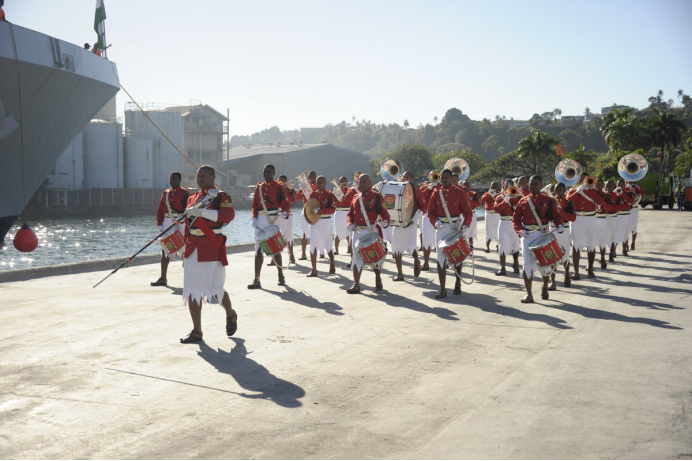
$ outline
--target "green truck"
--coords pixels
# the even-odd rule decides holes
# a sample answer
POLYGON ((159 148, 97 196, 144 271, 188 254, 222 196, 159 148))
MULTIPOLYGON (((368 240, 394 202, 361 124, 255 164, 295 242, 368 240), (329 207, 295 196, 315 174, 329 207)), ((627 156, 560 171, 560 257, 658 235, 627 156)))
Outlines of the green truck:
POLYGON ((644 208, 651 204, 654 209, 662 209, 666 204, 671 210, 675 205, 675 193, 678 183, 673 173, 665 173, 661 174, 656 171, 649 171, 642 179, 635 182, 641 187, 645 189, 646 193, 639 204, 644 208), (661 180, 660 192, 658 200, 656 196, 656 187, 660 174, 661 180))

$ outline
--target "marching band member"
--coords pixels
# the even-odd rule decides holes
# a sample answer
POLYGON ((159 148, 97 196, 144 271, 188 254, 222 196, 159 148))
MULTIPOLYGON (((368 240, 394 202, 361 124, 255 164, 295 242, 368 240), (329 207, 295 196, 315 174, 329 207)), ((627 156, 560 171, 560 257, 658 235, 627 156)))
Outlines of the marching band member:
MULTIPOLYGON (((310 228, 310 224, 306 221, 305 216, 301 213, 302 218, 301 225, 301 244, 302 254, 299 260, 307 260, 306 251, 309 236, 310 228)), ((317 175, 315 171, 310 171, 308 175, 308 180, 313 193, 316 189, 315 183, 317 175)), ((300 190, 297 195, 297 199, 302 199, 305 205, 309 199, 309 197, 306 197, 304 193, 300 190)))
POLYGON ((615 188, 615 184, 611 181, 606 181, 606 188, 607 200, 610 206, 606 220, 606 235, 601 243, 602 246, 605 243, 610 251, 609 256, 609 262, 614 262, 615 246, 617 231, 617 219, 619 207, 617 194, 614 192, 615 188))
POLYGON ((513 267, 514 273, 519 274, 519 264, 518 260, 521 243, 512 225, 512 219, 516 207, 520 200, 518 188, 515 187, 512 180, 505 181, 505 190, 503 194, 499 194, 495 199, 494 208, 500 217, 500 221, 498 229, 498 247, 501 269, 494 274, 497 276, 502 276, 506 275, 506 255, 512 255, 513 259, 513 267))
POLYGON ((316 223, 311 225, 309 234, 310 240, 310 255, 312 267, 312 271, 306 276, 311 277, 318 277, 317 265, 317 254, 318 250, 322 253, 328 253, 330 264, 329 274, 335 274, 334 252, 333 248, 332 217, 335 213, 338 200, 332 191, 326 190, 326 178, 323 176, 318 176, 316 180, 316 190, 312 192, 309 198, 315 200, 319 203, 315 213, 320 214, 320 219, 316 223))
POLYGON ((498 242, 498 236, 500 220, 500 215, 495 211, 494 206, 496 196, 500 193, 501 190, 498 182, 492 182, 489 190, 483 194, 480 200, 484 207, 485 211, 486 233, 486 249, 484 250, 485 254, 490 252, 490 245, 491 241, 498 242))
MULTIPOLYGON (((353 175, 355 180, 353 185, 349 190, 350 197, 348 205, 350 211, 350 205, 355 197, 360 191, 359 186, 359 179, 362 174, 361 172, 357 172, 353 175)), ((354 236, 354 232, 351 228, 351 226, 347 226, 349 239, 348 252, 350 256, 350 260, 346 267, 350 270, 352 269, 353 259, 354 236)), ((347 222, 348 225, 348 219, 347 222)))
MULTIPOLYGON (((564 282, 564 287, 571 287, 570 271, 570 252, 571 240, 569 230, 570 222, 576 221, 576 215, 574 212, 574 206, 571 200, 567 199, 565 195, 566 191, 566 187, 564 183, 560 182, 554 188, 553 192, 557 206, 557 211, 563 219, 563 228, 568 230, 564 232, 555 234, 558 244, 562 249, 564 253, 562 261, 563 267, 565 271, 564 282)), ((556 291, 556 270, 551 275, 551 284, 548 291, 556 291)), ((557 225, 552 221, 550 229, 551 232, 557 229, 557 225)))
MULTIPOLYGON (((286 237, 289 256, 289 261, 291 264, 295 264, 295 260, 293 251, 294 243, 293 231, 294 221, 293 222, 294 213, 292 209, 293 204, 297 201, 297 194, 294 188, 287 185, 288 183, 286 175, 281 175, 278 180, 284 188, 285 194, 290 206, 288 213, 289 215, 288 219, 284 221, 286 231, 281 233, 286 237)), ((275 263, 272 259, 271 264, 275 263)), ((280 219, 279 222, 283 222, 280 219)))
MULTIPOLYGON (((392 281, 403 281, 402 262, 404 252, 408 251, 410 255, 414 258, 414 277, 419 277, 421 270, 421 265, 418 257, 417 244, 417 235, 419 218, 422 214, 422 207, 426 201, 418 194, 414 192, 415 199, 414 210, 411 224, 406 227, 394 227, 391 240, 393 257, 395 261, 397 269, 397 274, 392 281)), ((402 180, 413 183, 414 178, 412 173, 408 171, 404 172, 402 180)))
POLYGON ((635 200, 632 206, 630 214, 630 231, 632 235, 632 244, 629 248, 630 251, 634 251, 637 234, 639 211, 639 204, 641 200, 646 194, 646 190, 639 186, 635 183, 630 181, 626 181, 627 186, 635 194, 635 200))
MULTIPOLYGON (((436 230, 437 254, 437 267, 440 289, 434 297, 439 299, 447 297, 446 284, 447 259, 440 246, 440 242, 455 232, 459 230, 466 235, 472 220, 473 211, 466 193, 461 187, 453 185, 452 172, 448 169, 441 171, 441 187, 436 188, 429 201, 427 213, 429 220, 436 230)), ((461 282, 460 275, 462 268, 462 264, 458 264, 453 268, 456 275, 456 281, 453 293, 457 295, 461 295, 461 282)))
POLYGON ((623 256, 628 256, 628 240, 629 222, 632 206, 635 201, 634 193, 627 190, 625 181, 621 178, 618 182, 618 186, 615 191, 618 196, 619 209, 618 214, 616 244, 622 244, 622 252, 623 256))
POLYGON ((474 240, 477 239, 477 219, 475 214, 475 210, 482 205, 479 194, 474 191, 470 188, 470 181, 464 181, 461 186, 467 194, 469 199, 470 205, 474 211, 471 224, 469 227, 469 243, 472 249, 473 248, 474 240))
MULTIPOLYGON (((264 182, 258 183, 255 189, 252 205, 252 219, 251 224, 255 231, 255 272, 253 281, 247 289, 261 289, 260 277, 264 256, 258 238, 259 232, 271 225, 277 225, 281 229, 280 220, 289 220, 290 204, 286 196, 284 187, 274 180, 275 169, 274 165, 265 165, 263 172, 264 182)), ((278 273, 278 286, 285 286, 285 281, 282 268, 282 257, 279 253, 274 256, 278 273)))
POLYGON ((603 198, 604 202, 602 206, 596 210, 596 245, 600 250, 601 259, 600 262, 601 269, 607 269, 607 264, 605 257, 606 249, 610 249, 610 232, 608 228, 608 217, 612 209, 612 204, 610 198, 610 196, 605 188, 604 179, 598 178, 596 182, 596 192, 603 198))
POLYGON ((432 249, 436 249, 435 233, 435 229, 428 218, 427 211, 428 205, 433 192, 437 186, 435 183, 428 183, 419 187, 417 195, 421 197, 422 210, 424 210, 424 214, 421 227, 422 247, 424 262, 421 270, 428 271, 429 269, 429 258, 432 249))
POLYGON ((347 186, 347 177, 343 176, 339 178, 339 188, 342 194, 341 200, 339 200, 337 196, 336 210, 334 220, 335 233, 334 244, 334 254, 339 255, 339 245, 340 241, 346 239, 348 247, 350 245, 349 240, 347 217, 351 202, 356 192, 347 186))
POLYGON ((522 176, 517 179, 516 183, 519 190, 520 196, 521 197, 519 198, 528 196, 530 194, 529 183, 528 179, 526 176, 522 176))
POLYGON ((210 189, 214 189, 215 179, 215 171, 213 167, 204 165, 197 170, 197 184, 200 191, 189 197, 185 214, 187 220, 185 237, 183 298, 189 309, 193 324, 193 329, 187 337, 180 339, 181 343, 202 342, 201 312, 203 298, 209 302, 214 298, 221 299, 221 304, 226 312, 226 333, 230 338, 237 330, 237 313, 233 310, 229 296, 224 288, 225 268, 228 264, 225 245, 226 237, 222 233, 222 227, 234 220, 235 214, 230 196, 221 191, 206 208, 193 206, 206 197, 210 189))
MULTIPOLYGON (((181 186, 181 181, 182 177, 180 172, 173 172, 169 179, 171 187, 166 189, 162 194, 156 215, 157 229, 161 232, 168 228, 181 217, 184 212, 190 195, 189 191, 181 186)), ((161 259, 161 273, 159 279, 155 282, 150 283, 151 286, 163 286, 167 285, 167 270, 170 260, 165 251, 162 250, 161 259)), ((181 223, 175 228, 184 233, 184 224, 181 223)))
MULTIPOLYGON (((518 235, 522 237, 523 255, 524 260, 523 267, 523 277, 527 294, 520 302, 525 303, 533 303, 532 286, 534 272, 539 268, 535 257, 529 246, 534 240, 545 235, 544 231, 551 220, 554 224, 559 235, 564 231, 563 219, 557 209, 557 202, 541 192, 542 186, 542 178, 536 174, 530 178, 529 195, 521 199, 513 215, 513 226, 518 235)), ((548 285, 549 277, 542 274, 543 282, 541 297, 545 300, 549 299, 548 285)))
MULTIPOLYGON (((348 294, 355 294, 360 293, 360 280, 364 263, 362 257, 356 249, 355 244, 361 236, 375 231, 375 228, 380 226, 375 224, 379 218, 384 225, 389 226, 390 218, 389 214, 383 203, 382 196, 372 189, 372 182, 369 175, 365 174, 361 174, 359 178, 359 192, 354 198, 350 206, 347 218, 350 231, 354 233, 351 238, 352 253, 353 257, 352 268, 354 283, 347 291, 348 294)), ((376 291, 383 291, 381 275, 381 271, 379 267, 374 267, 374 271, 376 276, 376 291)))
POLYGON ((596 210, 601 208, 604 203, 604 199, 595 191, 595 184, 591 185, 584 183, 588 178, 588 174, 581 173, 585 178, 581 185, 576 188, 569 191, 566 197, 574 203, 577 218, 572 225, 572 249, 573 263, 575 272, 572 278, 575 280, 580 280, 579 268, 580 254, 581 248, 586 248, 588 261, 587 274, 589 278, 595 277, 593 265, 595 260, 596 248, 598 241, 596 233, 596 210))

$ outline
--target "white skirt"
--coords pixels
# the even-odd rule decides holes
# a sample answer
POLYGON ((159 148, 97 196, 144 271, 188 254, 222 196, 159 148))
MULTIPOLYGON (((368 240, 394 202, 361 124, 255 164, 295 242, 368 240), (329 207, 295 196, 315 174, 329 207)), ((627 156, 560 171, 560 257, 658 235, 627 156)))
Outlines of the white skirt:
POLYGON ((515 231, 511 220, 501 220, 499 224, 498 234, 499 254, 507 256, 515 253, 519 251, 521 247, 521 242, 516 232, 515 231))
POLYGON ((486 241, 491 241, 498 242, 498 236, 500 221, 500 215, 497 213, 488 213, 487 210, 485 214, 486 230, 486 241))
POLYGON ((436 248, 435 229, 428 218, 427 212, 423 217, 422 222, 422 227, 421 229, 423 241, 423 249, 429 250, 436 248))
POLYGON ((275 219, 274 224, 271 224, 265 215, 259 213, 257 220, 257 228, 255 228, 255 242, 254 249, 255 255, 260 248, 259 242, 257 238, 260 231, 265 228, 271 225, 274 225, 278 226, 281 233, 286 238, 285 228, 287 220, 279 216, 275 219))
POLYGON ((197 255, 197 248, 189 257, 184 259, 184 278, 183 295, 184 305, 187 305, 189 299, 193 300, 199 305, 204 298, 209 302, 216 296, 219 301, 221 301, 225 292, 224 285, 226 271, 221 261, 199 262, 197 255))
POLYGON ((316 251, 328 253, 333 251, 333 236, 332 221, 331 216, 328 218, 321 218, 314 224, 310 226, 309 234, 310 244, 310 253, 314 253, 316 251))
POLYGON ((467 233, 468 237, 466 238, 470 238, 477 239, 477 218, 475 212, 475 208, 472 212, 472 220, 467 233))
POLYGON ((607 244, 607 248, 610 248, 612 244, 616 242, 617 228, 617 221, 618 223, 617 215, 610 215, 606 218, 607 230, 606 235, 601 243, 602 246, 604 242, 607 244))
POLYGON ((603 218, 597 217, 596 220, 596 246, 600 248, 607 248, 610 246, 607 242, 609 239, 609 234, 607 222, 608 218, 607 217, 603 218))
POLYGON ((412 255, 417 249, 418 244, 417 239, 417 226, 414 220, 413 224, 405 228, 401 227, 394 227, 392 231, 391 244, 393 254, 402 254, 406 251, 412 255))
POLYGON ((628 231, 629 225, 630 214, 625 215, 621 214, 618 214, 617 219, 617 224, 615 244, 619 244, 623 243, 627 241, 629 237, 628 231))
POLYGON ((288 245, 292 247, 294 243, 294 236, 293 234, 294 222, 293 220, 294 214, 291 209, 291 211, 287 220, 285 220, 285 233, 283 230, 282 232, 286 240, 288 245))
MULTIPOLYGON (((533 252, 529 249, 529 245, 535 240, 545 235, 540 231, 534 231, 529 233, 524 237, 522 238, 523 256, 523 271, 528 278, 533 278, 534 273, 539 270, 539 266, 533 252)), ((566 230, 562 233, 566 235, 566 230)), ((554 233, 556 236, 561 234, 554 233)))
POLYGON ((305 218, 305 217, 301 210, 301 238, 309 238, 310 232, 310 225, 305 218))
POLYGON ((435 235, 437 243, 437 259, 439 267, 447 267, 447 258, 440 246, 441 241, 445 239, 448 236, 458 231, 458 222, 453 223, 443 223, 443 227, 435 230, 435 235))
POLYGON ((336 210, 334 219, 335 235, 341 240, 345 239, 348 235, 347 223, 347 219, 348 211, 342 211, 336 210))
POLYGON ((386 228, 382 229, 382 237, 385 243, 386 242, 391 242, 392 235, 393 231, 393 225, 392 227, 391 224, 386 228))
MULTIPOLYGON (((570 255, 571 251, 571 236, 569 227, 565 227, 563 233, 554 232, 558 245, 560 246, 564 254, 561 260, 562 264, 569 262, 570 255)), ((549 229, 552 232, 557 228, 551 225, 549 229)))
POLYGON ((590 216, 577 216, 576 220, 572 224, 572 246, 578 251, 586 247, 587 252, 595 251, 598 242, 596 233, 597 219, 595 215, 590 216))
POLYGON ((630 212, 629 219, 629 226, 628 233, 636 234, 637 232, 638 225, 639 209, 638 207, 633 207, 630 212))

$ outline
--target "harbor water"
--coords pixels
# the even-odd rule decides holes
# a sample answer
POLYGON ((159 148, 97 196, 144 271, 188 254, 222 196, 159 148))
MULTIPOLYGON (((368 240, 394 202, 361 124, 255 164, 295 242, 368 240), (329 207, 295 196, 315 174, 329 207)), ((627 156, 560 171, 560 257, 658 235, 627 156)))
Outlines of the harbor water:
MULTIPOLYGON (((19 225, 13 226, 6 237, 5 246, 0 249, 0 271, 13 270, 115 257, 127 258, 136 252, 158 234, 153 217, 141 216, 139 217, 109 217, 97 219, 63 219, 29 223, 39 239, 39 247, 32 253, 22 253, 16 250, 12 244, 15 233, 20 229, 19 225)), ((254 242, 254 230, 251 226, 250 210, 236 210, 236 218, 222 230, 227 237, 227 246, 254 242)), ((301 231, 300 209, 294 209, 294 233, 299 236, 301 231)), ((156 241, 141 254, 153 254, 161 251, 161 245, 156 241)), ((477 217, 483 215, 482 210, 476 210, 477 217)))

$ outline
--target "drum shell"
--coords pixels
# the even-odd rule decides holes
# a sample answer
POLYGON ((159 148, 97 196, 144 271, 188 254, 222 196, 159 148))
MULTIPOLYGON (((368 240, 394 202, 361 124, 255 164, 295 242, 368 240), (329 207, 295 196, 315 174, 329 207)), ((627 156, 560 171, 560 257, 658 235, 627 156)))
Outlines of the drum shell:
POLYGON ((266 232, 268 228, 260 232, 257 237, 260 246, 266 255, 271 256, 278 254, 286 247, 287 243, 284 237, 277 226, 269 226, 272 227, 276 227, 276 229, 270 229, 270 232, 266 232))
POLYGON ((160 243, 166 256, 169 256, 181 250, 184 246, 184 239, 182 234, 180 230, 177 229, 165 237, 161 239, 160 243))
POLYGON ((415 209, 416 198, 415 197, 416 190, 410 182, 400 181, 383 181, 379 190, 380 195, 383 197, 383 204, 390 214, 390 221, 391 225, 399 227, 408 227, 411 223, 415 209))
POLYGON ((357 251, 358 251, 365 264, 376 264, 386 257, 386 250, 382 241, 378 234, 373 233, 377 238, 373 237, 373 241, 369 243, 370 239, 368 237, 373 234, 369 234, 359 240, 356 244, 357 251))
POLYGON ((456 265, 463 262, 469 255, 471 253, 471 249, 467 241, 463 238, 463 234, 461 232, 457 232, 452 235, 450 239, 444 241, 445 245, 441 248, 450 263, 456 265))
POLYGON ((543 267, 547 267, 555 265, 560 262, 564 255, 556 239, 552 234, 544 236, 531 243, 529 247, 536 259, 538 266, 543 267))

